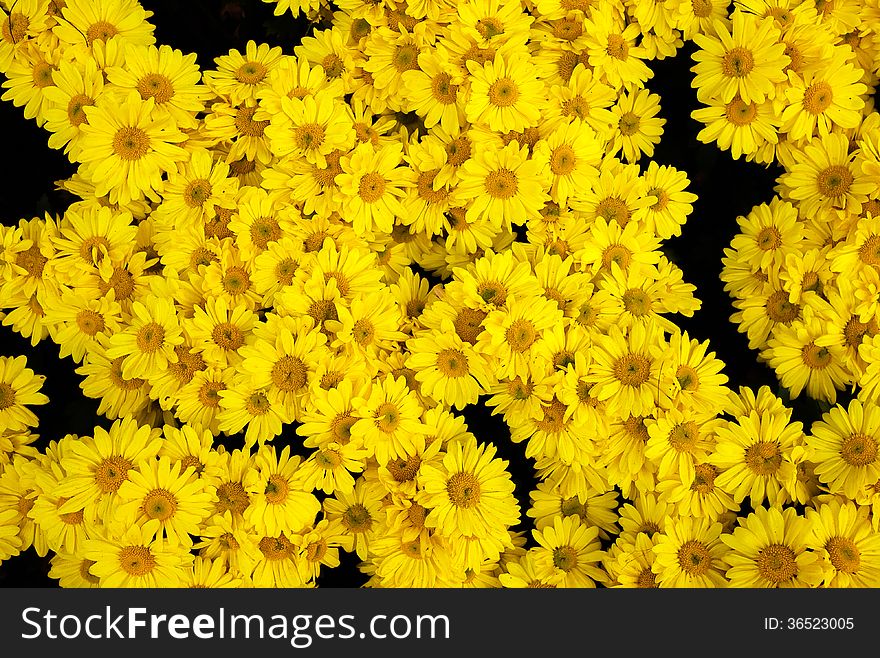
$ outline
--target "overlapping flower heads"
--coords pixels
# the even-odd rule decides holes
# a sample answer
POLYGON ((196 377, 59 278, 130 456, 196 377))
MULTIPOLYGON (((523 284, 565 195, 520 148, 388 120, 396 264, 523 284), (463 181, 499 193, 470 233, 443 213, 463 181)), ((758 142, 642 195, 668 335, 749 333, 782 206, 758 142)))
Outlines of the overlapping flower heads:
MULTIPOLYGON (((77 363, 83 390, 113 424, 88 436, 59 436, 44 453, 32 449, 34 418, 25 405, 46 402, 20 358, 1 371, 0 559, 34 546, 63 586, 309 586, 346 551, 356 554, 370 586, 841 586, 878 584, 877 443, 876 406, 868 399, 807 436, 770 389, 730 391, 715 353, 677 329, 673 318, 700 308, 680 269, 661 253, 662 241, 680 233, 695 200, 685 173, 649 160, 663 129, 658 96, 645 89, 651 59, 667 57, 692 37, 705 49, 696 71, 701 96, 735 126, 734 151, 767 153, 761 129, 742 137, 750 112, 763 121, 780 88, 796 102, 798 77, 786 84, 774 67, 791 61, 777 24, 798 9, 749 1, 729 14, 726 2, 541 2, 277 3, 277 13, 304 11, 325 20, 290 53, 253 41, 202 73, 191 56, 154 43, 149 13, 133 0, 5 1, 0 56, 8 97, 51 133, 48 141, 80 166, 61 186, 81 198, 61 216, 28 219, 2 231, 0 305, 5 323, 35 343, 48 338, 77 363), (473 435, 459 411, 482 401, 503 418, 537 472, 526 515, 535 521, 531 535, 514 530, 523 517, 506 460, 496 457, 498 437, 473 435)), ((869 78, 879 58, 870 9, 854 16, 846 2, 810 17, 807 35, 858 30, 857 54, 821 63, 869 78)), ((846 107, 831 120, 869 126, 865 108, 846 107)), ((793 140, 812 128, 795 111, 786 124, 793 140)), ((817 148, 836 133, 820 121, 817 148)), ((853 99, 866 93, 852 80, 853 99)))

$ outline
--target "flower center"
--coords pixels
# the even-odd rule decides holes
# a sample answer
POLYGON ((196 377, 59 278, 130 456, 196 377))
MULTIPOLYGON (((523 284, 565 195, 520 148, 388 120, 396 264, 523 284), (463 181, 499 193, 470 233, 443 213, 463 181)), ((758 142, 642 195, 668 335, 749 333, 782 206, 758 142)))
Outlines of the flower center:
POLYGON ((620 118, 618 124, 618 128, 621 134, 627 137, 632 136, 637 133, 640 125, 640 119, 634 112, 625 112, 620 118))
POLYGON ((681 570, 691 576, 699 576, 705 574, 709 569, 711 565, 711 555, 707 547, 702 542, 695 540, 689 540, 680 547, 677 553, 678 562, 681 570))
POLYGON ((652 302, 651 298, 644 290, 637 288, 633 288, 626 291, 622 297, 622 302, 625 310, 636 316, 643 316, 651 313, 652 302))
POLYGON ((200 388, 198 394, 199 403, 204 407, 211 408, 218 408, 220 399, 219 391, 226 390, 226 385, 222 382, 206 381, 200 388))
POLYGON ((751 51, 740 46, 737 46, 726 52, 722 59, 721 65, 722 73, 728 77, 742 78, 748 75, 754 69, 754 58, 751 51))
POLYGON ((621 384, 635 388, 644 384, 649 380, 652 361, 644 355, 631 353, 617 359, 614 365, 613 372, 615 377, 621 384))
POLYGON ((442 72, 433 77, 431 83, 433 98, 438 102, 445 105, 450 105, 456 103, 457 97, 458 85, 452 83, 450 74, 442 72))
POLYGON ((644 568, 639 573, 636 580, 636 588, 658 588, 659 586, 656 581, 656 576, 650 568, 644 568))
POLYGON ((619 34, 612 34, 608 36, 606 48, 606 53, 611 57, 622 61, 627 59, 629 50, 629 46, 626 40, 619 34))
POLYGON ((668 436, 668 442, 673 449, 678 452, 690 453, 695 447, 699 438, 699 431, 695 421, 688 421, 674 425, 668 436))
POLYGON ((250 279, 246 270, 242 267, 236 266, 232 266, 226 272, 222 280, 222 284, 224 291, 230 295, 236 295, 244 293, 250 286, 250 279))
POLYGON ((436 364, 438 369, 445 377, 452 378, 458 378, 467 376, 469 374, 467 357, 460 351, 451 348, 442 350, 437 357, 436 364))
POLYGON ((336 53, 330 53, 324 57, 321 63, 322 66, 328 79, 334 79, 340 77, 345 70, 345 65, 341 58, 336 53))
POLYGON ((252 118, 258 109, 255 107, 250 107, 244 106, 238 109, 235 120, 235 125, 238 132, 241 136, 256 137, 263 137, 264 129, 270 124, 269 120, 256 121, 252 118))
POLYGON ((386 181, 383 176, 373 171, 362 176, 359 183, 358 193, 361 199, 367 203, 373 203, 379 200, 383 196, 386 186, 386 181))
POLYGON ((578 563, 578 553, 574 547, 566 545, 554 549, 552 554, 553 566, 567 573, 575 569, 578 563))
POLYGON ((761 576, 770 582, 778 584, 788 581, 797 575, 798 571, 795 552, 789 547, 782 544, 772 544, 759 551, 757 559, 757 567, 761 576))
POLYGON ((342 515, 341 521, 343 525, 353 533, 361 533, 368 532, 372 527, 373 521, 366 507, 360 503, 356 503, 349 506, 342 515))
POLYGON ((259 548, 261 552, 268 561, 279 561, 291 558, 294 552, 294 547, 283 533, 278 537, 265 537, 260 540, 259 544, 259 548))
POLYGON ((505 200, 514 196, 517 192, 517 175, 512 171, 505 168, 501 168, 487 174, 484 180, 484 185, 487 193, 494 198, 505 200))
POLYGON ((212 332, 212 339, 215 344, 222 349, 228 351, 235 351, 243 345, 245 339, 244 334, 240 329, 230 322, 216 324, 212 332))
POLYGON ((280 358, 273 367, 271 373, 272 382, 279 389, 286 392, 293 392, 301 389, 307 384, 307 376, 308 370, 304 362, 298 357, 286 355, 280 358))
POLYGON ((542 405, 543 418, 535 423, 538 430, 548 433, 557 433, 563 431, 565 427, 565 414, 567 410, 567 406, 554 396, 553 400, 547 405, 542 405))
POLYGON ((486 17, 477 21, 475 27, 482 36, 487 40, 488 40, 495 36, 502 34, 504 30, 504 26, 497 18, 491 17, 486 17))
POLYGON ((104 459, 97 467, 95 471, 95 482, 99 489, 104 493, 116 492, 124 481, 128 479, 127 475, 128 471, 133 468, 132 462, 125 458, 120 456, 113 456, 104 459))
POLYGON ((825 547, 829 554, 829 559, 832 565, 837 571, 849 574, 858 572, 860 565, 860 552, 855 543, 850 539, 846 537, 835 536, 831 538, 826 542, 825 547))
POLYGON ((814 115, 821 114, 831 106, 833 99, 833 92, 831 87, 826 81, 820 81, 809 86, 805 91, 802 103, 805 110, 814 115))
POLYGON ((351 438, 351 428, 358 421, 348 411, 335 416, 330 425, 330 432, 336 441, 343 443, 347 443, 351 438))
POLYGON ((505 338, 512 351, 521 353, 528 350, 537 338, 537 331, 534 325, 530 320, 524 319, 518 319, 513 322, 506 332, 505 338))
POLYGON ((878 449, 878 441, 872 436, 860 433, 855 433, 846 438, 843 442, 840 450, 841 458, 850 465, 856 467, 866 466, 875 462, 877 457, 878 449))
POLYGON ((293 140, 300 149, 306 151, 314 149, 319 149, 325 139, 325 132, 324 127, 316 123, 310 123, 295 127, 293 140))
POLYGON ((390 461, 387 465, 388 470, 396 482, 400 483, 410 481, 414 479, 421 465, 421 457, 418 455, 408 455, 406 460, 399 459, 390 461))
POLYGON ((706 464, 697 464, 695 467, 695 473, 693 482, 691 483, 690 490, 700 494, 711 494, 715 489, 714 482, 718 472, 714 466, 706 464))
POLYGON ((489 103, 497 107, 509 107, 515 104, 519 97, 519 90, 515 82, 509 78, 503 77, 494 82, 489 88, 488 95, 489 103))
POLYGON ((139 128, 133 127, 122 127, 115 134, 112 145, 113 151, 120 159, 127 161, 135 161, 140 159, 148 153, 150 146, 150 139, 146 132, 139 128))
POLYGON ((234 481, 230 481, 222 484, 217 487, 217 500, 215 504, 215 508, 218 514, 222 514, 228 511, 235 515, 241 515, 246 510, 250 503, 249 497, 244 487, 240 482, 234 481))
POLYGON ((76 94, 69 100, 67 110, 68 121, 72 126, 77 127, 87 121, 86 113, 83 108, 87 106, 94 106, 94 100, 90 97, 83 94, 76 94))
POLYGON ((788 292, 784 291, 777 291, 770 296, 767 303, 767 315, 772 321, 788 325, 798 317, 800 312, 800 305, 789 302, 788 292))
POLYGON ((172 99, 174 95, 174 88, 170 79, 163 75, 156 73, 150 73, 140 79, 137 84, 137 90, 144 101, 152 97, 157 105, 166 103, 172 99))
POLYGON ((801 351, 802 361, 810 368, 816 370, 821 370, 831 365, 832 357, 827 348, 817 346, 812 340, 808 344, 803 347, 801 351))
POLYGON ((139 329, 136 336, 136 343, 141 352, 146 353, 152 353, 158 350, 162 347, 165 336, 165 331, 163 327, 157 323, 152 322, 146 324, 139 329))
POLYGON ((355 342, 364 347, 370 345, 373 341, 375 334, 375 329, 373 323, 367 319, 363 318, 354 323, 352 330, 352 336, 355 342))
POLYGON ((268 479, 264 492, 267 503, 275 505, 284 503, 287 499, 290 491, 289 485, 285 478, 279 474, 272 474, 268 479))
POLYGON ((376 425, 382 432, 389 433, 393 433, 399 427, 401 420, 401 416, 397 406, 390 402, 385 402, 379 406, 374 415, 376 425))
POLYGON ((785 43, 785 47, 784 54, 790 58, 790 63, 785 67, 784 72, 786 72, 790 70, 796 73, 799 73, 803 71, 805 67, 805 58, 802 52, 796 45, 786 42, 785 43))
POLYGON ((237 81, 243 84, 250 85, 256 85, 262 82, 265 78, 268 72, 267 66, 257 61, 247 61, 237 68, 234 74, 237 81))
POLYGON ((572 18, 564 18, 553 21, 553 34, 556 38, 567 41, 573 41, 582 35, 583 31, 583 22, 572 18))
POLYGON ((392 62, 397 70, 401 72, 418 69, 418 64, 417 60, 419 52, 417 47, 410 44, 405 44, 397 47, 393 56, 392 62))
POLYGON ((86 37, 88 45, 91 46, 95 40, 107 41, 111 38, 119 33, 119 31, 117 27, 107 21, 99 20, 91 25, 86 32, 86 37))
POLYGON ((550 159, 550 166, 552 173, 558 176, 562 176, 570 174, 575 168, 576 164, 576 156, 573 148, 570 145, 564 144, 553 149, 550 159))
POLYGON ((250 234, 251 240, 256 247, 261 251, 265 250, 269 243, 277 241, 281 238, 282 234, 281 228, 277 220, 273 217, 258 217, 253 223, 250 228, 250 234))
POLYGON ((482 323, 487 316, 487 312, 478 309, 462 308, 458 313, 454 322, 454 326, 457 334, 462 341, 472 344, 476 344, 477 340, 483 329, 482 323))
POLYGON ((711 14, 713 7, 711 0, 692 0, 692 10, 695 17, 700 18, 708 18, 711 14))
POLYGON ((480 484, 476 477, 471 473, 467 472, 459 472, 451 476, 447 483, 447 493, 450 501, 456 506, 461 508, 468 509, 475 507, 480 502, 481 492, 480 484))
POLYGON ((76 319, 77 325, 81 332, 88 336, 94 336, 105 329, 105 325, 103 317, 97 312, 87 309, 83 309, 77 314, 76 319))
POLYGON ((821 171, 817 179, 817 186, 821 194, 828 198, 835 198, 845 195, 849 190, 854 180, 854 178, 848 167, 841 165, 832 165, 821 171))
POLYGON ((759 249, 765 251, 774 250, 780 247, 782 243, 782 237, 780 231, 775 227, 772 226, 761 229, 756 237, 756 243, 759 249))
POLYGON ((108 377, 115 387, 124 391, 132 391, 141 388, 144 384, 146 380, 139 378, 135 378, 127 380, 122 378, 121 362, 126 358, 124 356, 120 356, 111 361, 108 370, 108 377))
POLYGON ((778 442, 759 441, 747 448, 744 457, 746 465, 750 468, 752 472, 759 476, 774 476, 782 464, 783 458, 778 442))
POLYGON ((691 391, 695 391, 699 389, 699 377, 695 370, 690 366, 686 365, 682 365, 678 367, 675 375, 681 390, 691 391))
POLYGON ((616 196, 610 196, 601 200, 597 205, 596 210, 596 214, 604 219, 608 222, 615 221, 624 228, 631 218, 631 212, 625 201, 616 196))
POLYGON ((184 203, 191 208, 201 208, 204 203, 211 197, 212 191, 212 185, 208 180, 202 179, 197 179, 190 182, 186 188, 183 195, 184 203))
POLYGON ((245 405, 246 411, 252 416, 261 416, 270 412, 271 404, 266 395, 261 391, 255 391, 246 398, 245 405))
POLYGON ((119 553, 119 563, 122 569, 132 576, 143 576, 151 572, 156 565, 156 561, 149 548, 142 546, 126 546, 121 549, 119 553))
POLYGON ((164 489, 154 489, 147 494, 143 501, 143 510, 147 517, 164 521, 173 516, 177 508, 177 501, 174 495, 170 492, 164 489))
POLYGON ((626 270, 631 261, 632 253, 627 247, 619 244, 607 246, 603 251, 602 258, 602 264, 604 269, 610 269, 612 263, 616 263, 621 269, 626 270))
POLYGON ((26 38, 30 22, 29 17, 25 14, 18 12, 11 12, 8 18, 4 23, 2 29, 2 35, 4 40, 13 44, 17 44, 26 38))
POLYGON ((466 135, 462 135, 446 144, 445 148, 447 155, 447 161, 451 166, 456 167, 460 166, 470 158, 472 145, 471 141, 466 135))
POLYGON ((725 107, 725 113, 727 121, 732 124, 739 127, 748 125, 754 121, 758 111, 757 104, 753 102, 746 104, 737 94, 725 107))

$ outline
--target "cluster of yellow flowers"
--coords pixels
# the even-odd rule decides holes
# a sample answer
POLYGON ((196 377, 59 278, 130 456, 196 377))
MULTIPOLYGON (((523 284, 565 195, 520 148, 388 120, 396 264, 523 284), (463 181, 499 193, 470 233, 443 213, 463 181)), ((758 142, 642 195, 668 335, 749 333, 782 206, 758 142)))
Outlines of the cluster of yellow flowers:
MULTIPOLYGON (((79 167, 61 186, 81 198, 60 217, 34 218, 0 230, 0 304, 4 323, 36 343, 48 338, 77 363, 83 390, 113 424, 88 436, 65 435, 41 453, 32 447, 42 380, 20 358, 0 358, 0 561, 33 546, 63 586, 308 586, 352 551, 373 587, 696 586, 880 586, 880 409, 872 398, 833 410, 807 434, 770 389, 732 391, 710 346, 682 333, 668 315, 692 315, 700 306, 681 270, 661 253, 661 241, 679 234, 695 202, 686 173, 648 161, 664 128, 647 61, 672 55, 689 38, 702 47, 696 72, 700 93, 739 129, 752 111, 786 113, 784 99, 805 85, 792 71, 789 84, 770 70, 790 62, 778 23, 791 19, 798 39, 864 26, 834 71, 877 72, 876 0, 849 26, 847 0, 820 14, 786 0, 718 1, 446 0, 315 3, 278 2, 277 11, 328 15, 330 22, 284 56, 280 48, 251 42, 202 73, 191 56, 155 43, 149 14, 134 0, 2 0, 0 59, 7 93, 79 167), (457 411, 482 402, 500 414, 535 466, 538 483, 530 495, 531 535, 515 530, 522 518, 512 477, 489 437, 475 437, 457 411)), ((793 213, 778 248, 742 249, 748 263, 773 283, 792 246, 793 213)), ((810 128, 799 115, 785 125, 791 159, 810 128)), ((767 148, 741 131, 730 142, 762 162, 767 148)), ((863 151, 877 153, 877 132, 870 138, 857 108, 863 151)), ((872 159, 843 164, 870 177, 872 159)), ((817 145, 838 135, 820 120, 817 145)), ((836 348, 817 343, 810 359, 823 359, 836 348)), ((817 295, 800 274, 799 295, 817 295)), ((759 320, 764 341, 772 330, 771 318, 759 320)), ((852 123, 849 105, 832 122, 852 123)), ((852 81, 853 100, 867 92, 852 81)))

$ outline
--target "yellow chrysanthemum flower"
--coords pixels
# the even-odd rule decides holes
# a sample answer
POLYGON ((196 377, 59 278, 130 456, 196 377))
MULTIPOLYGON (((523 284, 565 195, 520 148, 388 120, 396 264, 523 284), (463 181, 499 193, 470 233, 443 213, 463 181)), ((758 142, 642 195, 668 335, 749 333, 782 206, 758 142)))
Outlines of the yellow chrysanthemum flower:
POLYGON ((727 587, 729 583, 724 575, 727 568, 724 559, 729 550, 721 540, 722 524, 705 519, 681 518, 666 518, 664 531, 653 548, 655 559, 652 568, 657 577, 658 587, 727 587))

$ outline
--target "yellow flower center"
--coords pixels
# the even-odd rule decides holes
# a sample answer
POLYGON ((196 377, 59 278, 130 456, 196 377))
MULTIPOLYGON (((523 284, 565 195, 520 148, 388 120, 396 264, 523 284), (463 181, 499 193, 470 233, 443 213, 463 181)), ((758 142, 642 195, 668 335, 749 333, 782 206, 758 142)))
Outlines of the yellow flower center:
POLYGON ((362 318, 355 322, 352 328, 352 336, 355 342, 364 347, 368 346, 372 343, 375 336, 375 328, 372 322, 366 318, 362 318))
POLYGON ((245 401, 245 408, 248 414, 254 417, 268 414, 271 408, 271 403, 262 391, 256 391, 249 395, 245 401))
POLYGON ((758 248, 764 251, 768 251, 778 249, 782 244, 782 237, 779 229, 773 226, 762 228, 758 233, 755 239, 758 248))
POLYGON ((381 199, 385 191, 387 182, 385 178, 379 174, 374 172, 370 172, 361 176, 358 190, 358 194, 365 203, 373 203, 381 199))
POLYGON ((351 428, 358 420, 347 412, 343 412, 334 417, 330 424, 330 432, 336 442, 345 443, 351 439, 351 428))
POLYGON ((783 458, 778 442, 760 441, 746 448, 744 457, 745 463, 752 472, 759 476, 774 476, 782 464, 783 458))
POLYGON ((650 378, 650 374, 652 362, 648 357, 640 354, 631 353, 617 359, 614 364, 613 370, 614 376, 621 384, 635 388, 639 387, 646 383, 650 378))
POLYGON ((512 351, 520 353, 527 351, 532 345, 538 337, 537 331, 532 321, 527 319, 518 319, 513 322, 507 330, 505 334, 505 339, 512 351))
POLYGON ((826 168, 820 172, 817 178, 817 186, 820 193, 827 198, 835 198, 843 196, 848 192, 854 180, 853 175, 847 166, 839 165, 833 165, 826 168))
POLYGON ((420 172, 417 181, 417 190, 419 197, 430 203, 440 203, 446 200, 449 195, 449 189, 445 186, 435 190, 433 184, 439 169, 434 169, 420 172))
POLYGON ((372 528, 373 520, 365 506, 359 502, 351 505, 346 509, 341 518, 341 522, 347 529, 353 533, 362 533, 367 532, 372 528))
POLYGON ((698 427, 694 421, 685 421, 685 422, 674 425, 670 431, 668 437, 668 441, 671 447, 677 452, 691 453, 696 446, 699 438, 699 431, 698 427))
POLYGON ((111 456, 101 461, 95 471, 95 482, 98 488, 104 493, 116 492, 124 481, 128 479, 127 472, 134 467, 132 462, 125 458, 120 456, 111 456))
POLYGON ((68 121, 72 126, 77 127, 88 120, 83 107, 94 105, 94 100, 89 96, 82 94, 77 94, 72 96, 68 103, 67 110, 68 121))
POLYGON ((325 72, 326 77, 329 79, 339 78, 345 70, 345 66, 343 61, 336 53, 330 53, 323 58, 321 64, 325 72))
POLYGON ((575 569, 578 563, 578 554, 575 548, 568 545, 554 548, 552 555, 553 566, 567 573, 575 569))
POLYGON ((797 576, 798 570, 795 552, 789 547, 782 544, 772 544, 759 551, 756 563, 759 574, 768 581, 777 584, 786 582, 797 576))
POLYGON ((276 473, 271 475, 268 479, 264 492, 267 503, 275 505, 282 504, 287 500, 290 490, 287 480, 281 475, 276 473))
POLYGON ((629 51, 629 45, 622 35, 618 34, 612 34, 608 36, 606 48, 606 53, 613 58, 622 61, 627 59, 629 51))
POLYGON ((122 374, 121 365, 125 357, 121 356, 111 361, 107 372, 108 377, 114 386, 119 389, 125 391, 132 391, 141 388, 144 384, 146 380, 139 378, 123 379, 122 374))
POLYGON ((690 490, 696 493, 703 494, 711 494, 715 489, 714 482, 718 474, 717 470, 714 466, 707 464, 699 464, 695 466, 695 473, 693 482, 691 483, 690 490))
POLYGON ((445 377, 452 378, 458 378, 465 377, 469 374, 467 357, 459 350, 449 348, 442 350, 438 353, 436 363, 438 369, 445 377))
POLYGON ((210 199, 212 192, 212 186, 209 180, 203 179, 195 179, 188 184, 183 194, 184 203, 191 208, 201 208, 204 203, 210 199))
POLYGON ((776 291, 768 298, 767 307, 767 316, 774 322, 788 325, 798 317, 800 313, 800 305, 790 302, 788 293, 785 291, 776 291))
POLYGON ((238 295, 244 293, 250 286, 250 279, 246 270, 242 267, 236 266, 232 266, 227 269, 222 280, 222 286, 225 292, 230 295, 238 295))
POLYGON ((472 344, 476 344, 477 340, 483 329, 482 324, 488 313, 478 309, 462 308, 458 313, 454 322, 454 326, 457 334, 462 341, 472 344))
POLYGON ((851 574, 858 573, 860 566, 860 551, 854 542, 848 537, 835 536, 829 539, 825 544, 825 548, 829 555, 829 559, 833 567, 838 571, 844 573, 851 574))
POLYGON ((386 467, 396 482, 402 483, 410 481, 414 479, 421 465, 421 457, 418 455, 408 455, 406 460, 400 459, 390 460, 386 467))
POLYGON ((816 370, 820 370, 824 369, 830 365, 832 361, 832 355, 826 347, 820 347, 811 341, 801 349, 801 354, 802 360, 805 365, 811 369, 816 370))
POLYGON ((452 83, 450 73, 441 72, 432 78, 431 83, 431 89, 434 100, 443 105, 451 105, 457 102, 457 97, 458 85, 452 83))
POLYGON ((487 193, 493 198, 505 200, 510 198, 517 194, 518 184, 516 173, 503 167, 487 174, 484 180, 484 185, 487 193))
POLYGON ((729 77, 742 78, 747 76, 754 68, 754 57, 751 51, 741 46, 737 46, 726 52, 722 59, 721 66, 723 75, 729 77))
POLYGON ((135 161, 140 159, 146 155, 150 148, 150 139, 146 132, 139 128, 133 127, 122 127, 116 133, 113 139, 112 145, 113 151, 120 159, 127 161, 135 161))
POLYGON ((462 135, 446 144, 445 148, 447 156, 447 163, 454 167, 460 166, 471 157, 472 142, 466 135, 462 135))
POLYGON ((401 415, 396 405, 390 402, 384 402, 379 406, 374 415, 376 427, 381 431, 387 433, 393 433, 399 426, 401 422, 401 415))
POLYGON ((415 45, 405 44, 397 47, 392 58, 392 62, 398 72, 403 72, 418 69, 418 58, 419 50, 415 45))
POLYGON ((504 30, 504 25, 497 18, 491 17, 486 17, 477 21, 475 27, 484 39, 490 39, 495 36, 502 34, 504 30))
POLYGON ((631 211, 625 201, 616 196, 610 196, 603 199, 598 203, 595 211, 597 215, 603 218, 608 222, 615 221, 624 228, 631 218, 631 211))
POLYGON ((271 377, 273 384, 279 389, 286 392, 293 392, 298 391, 306 385, 308 370, 304 362, 299 358, 295 356, 285 355, 278 360, 272 368, 271 377))
POLYGON ((154 73, 150 73, 141 78, 138 82, 136 87, 143 101, 153 97, 156 104, 162 104, 166 103, 172 99, 174 95, 174 88, 171 80, 162 74, 154 73))
POLYGON ((573 41, 583 34, 583 22, 572 18, 558 19, 552 23, 554 37, 566 41, 573 41))
POLYGON ((14 44, 17 44, 26 38, 30 23, 30 19, 27 15, 20 12, 12 12, 8 14, 8 19, 4 21, 2 28, 2 34, 4 41, 14 44))
POLYGON ((148 574, 153 570, 156 565, 156 560, 148 547, 140 546, 126 546, 121 549, 118 556, 120 566, 124 571, 133 576, 143 576, 148 574))
POLYGON ((447 482, 447 492, 449 499, 453 505, 465 509, 473 508, 479 504, 481 496, 481 489, 480 484, 476 477, 471 473, 467 472, 460 472, 452 475, 447 482))
POLYGON ((304 151, 319 149, 325 140, 325 131, 324 127, 316 123, 310 123, 295 127, 293 136, 294 142, 298 148, 304 151))
POLYGON ((695 391, 699 389, 699 377, 696 371, 691 366, 685 365, 680 365, 676 371, 676 378, 682 391, 695 391))
POLYGON ((577 161, 574 149, 569 144, 564 144, 557 147, 551 152, 550 161, 550 166, 552 173, 558 176, 564 176, 570 174, 575 168, 577 161))
POLYGON ((649 566, 640 571, 636 579, 636 588, 658 588, 659 586, 656 581, 656 575, 649 566))
POLYGON ((220 399, 219 391, 226 390, 226 385, 222 382, 206 381, 200 388, 198 394, 199 403, 204 407, 211 408, 218 408, 220 399))
POLYGON ((833 91, 830 85, 826 81, 821 81, 808 86, 804 93, 804 97, 802 103, 805 110, 811 114, 816 115, 823 113, 831 106, 833 99, 833 91))
POLYGON ((237 81, 243 84, 252 86, 261 83, 265 78, 268 72, 267 67, 259 61, 247 61, 236 69, 234 76, 237 81))
POLYGON ((240 329, 230 322, 224 322, 216 325, 212 331, 212 339, 215 344, 222 349, 228 351, 234 351, 240 348, 244 344, 245 338, 244 334, 240 329))
POLYGON ((565 419, 566 405, 555 396, 548 405, 542 405, 542 411, 543 417, 535 423, 538 430, 547 433, 557 433, 563 431, 566 424, 565 419))
POLYGON ((147 494, 143 500, 142 509, 147 517, 164 521, 172 517, 177 509, 177 501, 174 495, 170 492, 164 489, 154 489, 147 494))
POLYGON ((263 537, 260 541, 258 545, 261 552, 268 561, 279 561, 292 558, 295 549, 291 542, 290 542, 283 533, 278 537, 263 537))
POLYGON ((271 121, 268 120, 256 121, 252 118, 258 109, 255 107, 250 107, 244 106, 238 109, 234 123, 239 134, 248 137, 263 137, 264 131, 271 121))
POLYGON ((650 314, 652 307, 652 301, 649 295, 643 290, 639 288, 631 288, 624 293, 622 297, 622 302, 625 309, 633 315, 638 317, 650 314))
POLYGON ((711 0, 691 0, 693 13, 696 18, 707 18, 712 14, 713 5, 711 0))
POLYGON ((163 346, 165 335, 165 329, 159 324, 154 322, 150 322, 141 327, 137 332, 136 337, 136 343, 141 352, 148 354, 155 352, 163 346))
POLYGON ((215 503, 215 508, 218 514, 222 514, 228 511, 237 516, 242 514, 246 510, 250 503, 249 497, 244 487, 240 482, 234 481, 230 481, 222 484, 217 487, 217 500, 215 503))
POLYGON ((640 125, 640 117, 633 112, 630 111, 623 114, 620 118, 618 124, 618 128, 621 134, 626 137, 630 137, 634 135, 638 132, 640 125))
POLYGON ((860 433, 855 433, 844 439, 840 449, 840 454, 842 459, 851 466, 858 467, 866 466, 874 463, 877 459, 878 447, 877 439, 872 436, 860 433))
POLYGON ((678 563, 681 570, 691 576, 700 576, 706 573, 711 567, 711 555, 705 544, 696 540, 689 540, 680 547, 677 553, 678 563))
POLYGON ((515 104, 519 97, 519 90, 515 82, 511 79, 503 76, 489 86, 488 95, 489 104, 502 108, 511 106, 515 104))
POLYGON ((104 20, 100 20, 90 25, 86 32, 87 45, 91 46, 95 40, 106 41, 119 34, 119 29, 114 25, 104 20))

